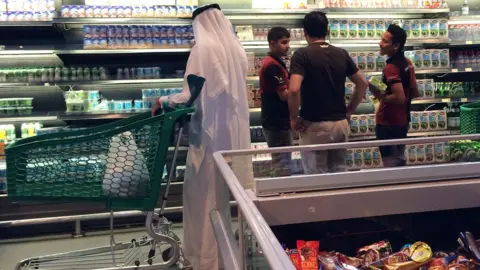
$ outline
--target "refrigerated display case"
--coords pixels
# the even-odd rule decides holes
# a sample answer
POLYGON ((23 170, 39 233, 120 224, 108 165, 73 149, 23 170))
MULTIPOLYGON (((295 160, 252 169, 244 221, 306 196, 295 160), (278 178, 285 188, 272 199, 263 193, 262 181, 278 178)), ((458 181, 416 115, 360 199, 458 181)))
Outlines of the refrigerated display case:
MULTIPOLYGON (((188 30, 192 22, 184 16, 148 18, 84 18, 61 16, 62 5, 72 5, 67 1, 56 1, 56 15, 50 22, 0 22, 0 30, 10 40, 4 40, 0 52, 0 98, 33 98, 31 115, 29 110, 5 110, 0 119, 0 125, 15 125, 15 138, 22 138, 22 124, 41 123, 45 132, 54 132, 54 127, 69 128, 79 128, 93 126, 146 111, 151 104, 151 95, 145 96, 141 89, 158 89, 157 94, 172 93, 183 86, 183 73, 190 49, 186 46, 139 48, 108 48, 108 31, 106 48, 84 49, 85 34, 90 35, 91 31, 85 31, 85 25, 114 30, 121 26, 155 27, 161 32, 163 27, 188 30), (102 110, 92 109, 90 103, 73 102, 65 97, 67 93, 80 91, 99 91, 103 105, 102 110), (131 100, 132 108, 112 109, 108 105, 131 100), (142 103, 142 108, 135 108, 134 100, 142 103), (84 74, 82 79, 79 75, 79 69, 84 74)), ((332 44, 346 49, 360 61, 359 66, 365 74, 379 76, 381 72, 382 62, 375 59, 373 66, 368 57, 363 63, 363 56, 367 57, 377 50, 378 33, 386 24, 394 22, 409 25, 418 20, 420 37, 414 28, 406 48, 410 51, 426 52, 465 49, 450 43, 448 35, 452 30, 444 27, 449 18, 449 9, 443 5, 414 7, 384 6, 380 7, 335 6, 341 2, 324 3, 324 10, 331 21, 333 30, 338 26, 338 35, 328 38, 332 44), (345 34, 340 32, 340 25, 353 28, 345 34), (371 32, 371 25, 375 26, 375 32, 371 32)), ((251 3, 242 3, 242 9, 223 9, 224 13, 229 17, 243 44, 250 57, 251 75, 247 79, 251 101, 251 135, 254 148, 265 148, 265 139, 259 127, 260 123, 259 95, 254 95, 258 88, 258 78, 255 72, 255 65, 268 52, 268 44, 265 38, 265 31, 272 26, 284 26, 290 29, 292 34, 291 50, 307 45, 303 39, 301 21, 305 14, 323 5, 317 3, 313 7, 309 1, 306 9, 251 9, 251 3)), ((475 77, 477 70, 473 65, 475 58, 468 53, 470 62, 462 62, 461 68, 451 65, 457 62, 446 59, 447 66, 426 65, 422 61, 417 69, 417 79, 425 82, 424 97, 414 101, 413 110, 420 112, 425 110, 446 112, 446 128, 428 128, 411 132, 408 136, 419 137, 459 134, 459 104, 480 100, 476 93, 480 91, 480 86, 475 77)), ((70 204, 35 205, 38 211, 31 211, 31 206, 9 201, 7 195, 0 195, 1 221, 55 216, 98 213, 102 206, 70 204)), ((172 209, 181 210, 182 179, 184 167, 179 167, 177 175, 177 182, 173 189, 174 198, 170 201, 172 209)), ((357 112, 360 118, 374 113, 374 105, 366 99, 357 112)), ((376 134, 360 132, 350 139, 358 141, 374 139, 376 134)), ((468 48, 474 45, 474 41, 463 44, 468 48)), ((192 39, 190 35, 183 37, 179 41, 192 39)), ((181 152, 185 158, 187 147, 181 152)))
MULTIPOLYGON (((393 223, 392 215, 399 215, 398 219, 406 219, 408 214, 426 215, 452 209, 457 211, 456 219, 452 219, 449 227, 434 228, 435 224, 445 224, 437 220, 433 220, 433 224, 410 224, 405 220, 405 228, 396 227, 398 235, 412 227, 425 231, 426 227, 433 233, 429 235, 421 234, 422 239, 413 239, 408 236, 399 239, 410 241, 434 242, 432 248, 439 247, 439 240, 451 234, 458 235, 459 224, 465 216, 460 215, 461 209, 474 209, 480 207, 479 152, 477 147, 480 135, 462 135, 430 138, 419 138, 399 140, 358 142, 336 144, 218 152, 214 154, 216 164, 239 206, 240 250, 242 261, 248 269, 272 269, 271 260, 272 253, 294 247, 280 245, 289 243, 290 238, 299 235, 310 238, 298 238, 294 240, 321 240, 316 237, 323 232, 320 250, 327 253, 332 246, 331 242, 339 241, 340 236, 344 238, 343 245, 368 240, 363 245, 384 239, 384 231, 371 228, 372 232, 365 238, 360 234, 347 234, 357 225, 356 219, 375 219, 389 217, 383 221, 393 223), (281 153, 292 153, 290 168, 297 166, 294 153, 340 151, 355 151, 382 147, 393 145, 405 145, 406 156, 414 164, 403 167, 383 168, 381 158, 378 162, 379 166, 370 166, 372 159, 365 155, 361 156, 356 168, 351 165, 348 171, 342 172, 308 175, 292 170, 290 177, 273 177, 262 175, 261 168, 271 169, 270 154, 281 153), (273 245, 272 249, 266 250, 257 246, 255 241, 266 241, 252 234, 252 228, 262 228, 273 245), (335 222, 331 227, 338 227, 338 235, 320 231, 326 227, 314 226, 295 227, 296 225, 313 224, 327 221, 333 222, 346 221, 343 225, 335 222), (289 224, 287 234, 272 236, 271 226, 284 226, 289 224), (430 148, 430 150, 410 153, 410 146, 430 148), (255 215, 255 220, 244 218, 246 208, 255 215), (246 177, 244 172, 252 167, 246 177)), ((456 251, 456 239, 448 238, 451 250, 456 251)), ((467 224, 475 235, 476 224, 467 224)), ((337 242, 335 251, 343 250, 337 242)), ((409 242, 396 243, 398 248, 409 242)), ((297 269, 291 265, 285 269, 297 269)))

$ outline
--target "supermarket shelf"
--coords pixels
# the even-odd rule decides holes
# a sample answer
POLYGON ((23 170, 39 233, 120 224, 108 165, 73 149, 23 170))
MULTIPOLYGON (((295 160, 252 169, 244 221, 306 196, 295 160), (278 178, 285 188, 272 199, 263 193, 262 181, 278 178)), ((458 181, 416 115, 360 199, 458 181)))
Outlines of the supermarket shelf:
POLYGON ((167 48, 165 49, 110 49, 88 50, 83 49, 63 50, 55 50, 54 53, 59 54, 131 54, 154 53, 185 53, 190 52, 191 48, 167 48))
POLYGON ((55 18, 53 21, 54 24, 77 24, 81 25, 86 24, 91 24, 93 25, 98 24, 102 25, 111 24, 121 24, 150 25, 192 25, 192 19, 182 18, 55 18))
MULTIPOLYGON (((418 132, 414 132, 408 133, 408 137, 417 137, 438 136, 457 135, 461 134, 459 130, 445 130, 443 131, 438 131, 418 132)), ((377 139, 375 135, 367 135, 363 136, 359 135, 361 136, 351 136, 348 140, 353 142, 356 141, 373 140, 377 139)))
MULTIPOLYGON (((222 10, 226 16, 230 15, 249 14, 255 15, 270 14, 306 14, 312 11, 317 11, 319 10, 328 13, 331 15, 335 13, 360 13, 371 14, 390 13, 401 14, 405 13, 414 14, 425 14, 448 13, 450 10, 447 8, 405 8, 327 8, 323 9, 230 9, 222 10)), ((370 14, 369 17, 373 17, 370 14)))
POLYGON ((439 98, 421 99, 417 99, 412 101, 412 104, 425 104, 444 103, 456 103, 471 102, 475 102, 480 101, 480 97, 466 97, 460 98, 454 97, 456 98, 439 98))
POLYGON ((251 108, 249 109, 250 113, 254 113, 261 112, 261 108, 251 108))
POLYGON ((35 82, 13 83, 0 83, 0 88, 14 87, 31 86, 53 86, 76 85, 108 85, 131 84, 153 84, 160 83, 158 84, 179 83, 183 83, 183 78, 171 78, 169 79, 146 79, 124 80, 109 80, 87 81, 73 81, 51 82, 35 82))
POLYGON ((25 55, 31 56, 34 55, 40 55, 53 54, 56 52, 53 50, 44 50, 40 49, 36 50, 35 49, 27 50, 29 49, 24 50, 20 49, 12 50, 6 50, 3 48, 2 50, 0 47, 0 55, 18 55, 16 56, 25 55))
POLYGON ((52 21, 2 21, 4 22, 0 22, 0 27, 44 27, 48 27, 52 26, 52 21))
POLYGON ((0 123, 4 124, 5 123, 19 122, 30 121, 61 121, 84 120, 90 120, 113 119, 120 119, 127 118, 136 114, 149 111, 150 110, 142 110, 140 111, 118 112, 54 112, 50 112, 43 114, 37 114, 17 116, 3 117, 0 118, 0 123))

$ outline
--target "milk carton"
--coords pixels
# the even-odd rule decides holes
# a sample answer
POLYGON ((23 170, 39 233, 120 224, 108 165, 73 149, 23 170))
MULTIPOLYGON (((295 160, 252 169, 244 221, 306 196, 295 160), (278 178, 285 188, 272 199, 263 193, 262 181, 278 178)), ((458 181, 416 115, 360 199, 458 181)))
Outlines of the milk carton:
POLYGON ((430 20, 426 19, 422 19, 424 20, 421 20, 421 36, 422 38, 426 38, 430 37, 430 20))
POLYGON ((405 148, 405 156, 407 165, 412 165, 417 163, 417 152, 416 145, 407 145, 405 148))
POLYGON ((360 129, 359 116, 355 115, 352 115, 351 117, 350 124, 350 128, 351 134, 352 136, 359 135, 360 133, 360 129))

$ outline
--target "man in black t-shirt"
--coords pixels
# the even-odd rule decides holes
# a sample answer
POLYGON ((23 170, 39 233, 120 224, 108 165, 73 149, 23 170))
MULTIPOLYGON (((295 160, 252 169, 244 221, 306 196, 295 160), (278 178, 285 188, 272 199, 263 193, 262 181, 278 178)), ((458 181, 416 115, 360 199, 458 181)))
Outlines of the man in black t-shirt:
MULTIPOLYGON (((348 141, 350 130, 348 119, 354 112, 365 95, 368 84, 366 80, 346 51, 340 48, 335 47, 325 42, 325 38, 328 34, 328 20, 324 12, 315 11, 306 15, 303 22, 305 37, 309 45, 296 51, 292 57, 290 74, 291 73, 288 99, 291 125, 294 130, 301 132, 300 145, 334 143, 348 141), (345 100, 345 84, 347 76, 355 84, 356 88, 350 103, 346 107, 345 100)), ((346 171, 345 161, 346 149, 340 150, 319 151, 315 153, 309 152, 302 153, 302 160, 305 173, 309 174, 346 171)))
MULTIPOLYGON (((285 28, 281 27, 274 27, 268 32, 269 54, 263 61, 259 76, 260 82, 260 89, 262 101, 262 108, 261 115, 263 130, 269 147, 291 146, 293 142, 289 121, 289 114, 287 101, 288 95, 288 83, 289 85, 288 73, 285 63, 281 58, 287 54, 289 49, 290 35, 289 31, 285 28)), ((276 154, 272 154, 272 165, 271 176, 276 177, 290 175, 290 171, 291 153, 280 153, 276 154)))

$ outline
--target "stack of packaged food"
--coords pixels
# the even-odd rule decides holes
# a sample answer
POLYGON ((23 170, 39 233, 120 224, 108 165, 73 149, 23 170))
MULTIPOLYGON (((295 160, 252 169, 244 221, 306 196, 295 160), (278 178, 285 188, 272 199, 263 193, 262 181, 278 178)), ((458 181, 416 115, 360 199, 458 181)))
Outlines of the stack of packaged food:
MULTIPOLYGON (((296 249, 286 249, 287 253, 295 266, 297 270, 310 270, 327 269, 344 270, 365 269, 406 270, 418 269, 423 270, 463 269, 467 270, 472 269, 478 269, 477 259, 472 249, 477 248, 467 245, 468 241, 466 236, 459 241, 463 248, 456 252, 451 253, 439 252, 433 253, 431 247, 425 243, 419 242, 404 245, 399 252, 393 252, 389 241, 381 241, 358 249, 357 254, 353 257, 348 256, 334 251, 328 252, 319 250, 320 245, 319 241, 306 241, 298 240, 296 249)), ((472 235, 467 232, 461 235, 472 235)))

